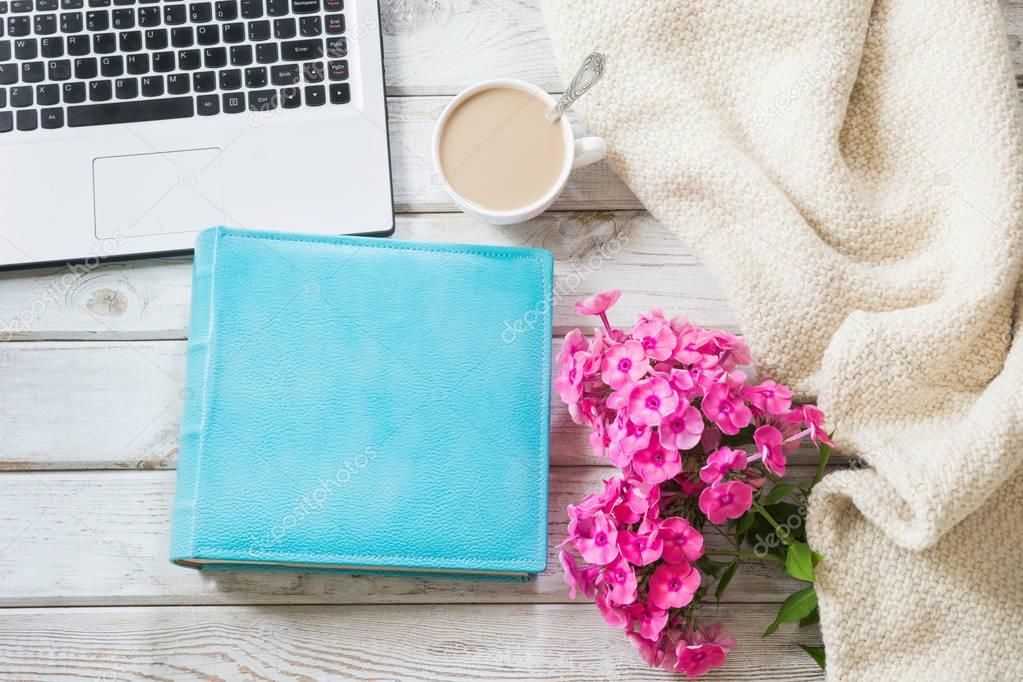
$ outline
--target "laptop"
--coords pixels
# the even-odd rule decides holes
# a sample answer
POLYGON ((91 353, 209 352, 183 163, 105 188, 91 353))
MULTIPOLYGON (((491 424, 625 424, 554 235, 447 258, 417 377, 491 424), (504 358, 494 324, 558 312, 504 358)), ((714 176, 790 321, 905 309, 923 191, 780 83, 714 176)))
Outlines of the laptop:
POLYGON ((216 225, 336 234, 392 234, 393 210, 378 0, 0 0, 0 267, 188 252, 201 229, 216 225))

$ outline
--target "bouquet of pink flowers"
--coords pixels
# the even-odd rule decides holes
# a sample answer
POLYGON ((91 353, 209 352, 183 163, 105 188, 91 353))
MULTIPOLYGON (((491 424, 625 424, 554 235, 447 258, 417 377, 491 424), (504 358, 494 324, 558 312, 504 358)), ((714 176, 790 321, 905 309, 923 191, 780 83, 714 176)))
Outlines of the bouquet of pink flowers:
MULTIPOLYGON (((561 369, 554 385, 576 423, 589 427, 591 449, 621 470, 621 477, 605 480, 604 489, 568 507, 568 535, 561 547, 572 546, 579 556, 562 549, 560 558, 572 599, 579 592, 594 600, 607 623, 624 630, 647 663, 695 677, 722 665, 736 641, 718 624, 704 625, 699 621, 698 607, 711 590, 718 600, 745 558, 781 562, 793 577, 812 583, 818 556, 806 546, 803 519, 808 491, 823 475, 831 442, 822 426, 823 414, 812 405, 794 405, 789 388, 769 380, 753 384, 739 367, 750 362, 750 352, 741 339, 725 332, 703 329, 651 309, 628 331, 611 328, 606 311, 618 300, 618 291, 607 291, 576 305, 578 312, 599 317, 603 323, 588 341, 578 329, 569 333, 557 358, 561 369), (821 450, 815 479, 806 487, 782 481, 788 456, 807 437, 821 450), (703 540, 708 529, 722 536, 726 551, 710 551, 703 540)), ((765 636, 786 622, 816 623, 816 594, 812 585, 788 597, 765 636)), ((823 667, 823 649, 805 648, 823 667)))

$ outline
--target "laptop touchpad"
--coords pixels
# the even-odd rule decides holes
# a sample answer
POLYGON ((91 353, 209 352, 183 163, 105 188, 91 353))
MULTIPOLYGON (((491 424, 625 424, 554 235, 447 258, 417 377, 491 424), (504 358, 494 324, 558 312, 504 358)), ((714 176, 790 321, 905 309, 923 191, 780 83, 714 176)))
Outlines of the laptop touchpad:
POLYGON ((93 161, 95 232, 99 239, 123 239, 135 237, 198 231, 207 227, 225 224, 219 147, 192 150, 172 151, 147 154, 97 158, 93 161))

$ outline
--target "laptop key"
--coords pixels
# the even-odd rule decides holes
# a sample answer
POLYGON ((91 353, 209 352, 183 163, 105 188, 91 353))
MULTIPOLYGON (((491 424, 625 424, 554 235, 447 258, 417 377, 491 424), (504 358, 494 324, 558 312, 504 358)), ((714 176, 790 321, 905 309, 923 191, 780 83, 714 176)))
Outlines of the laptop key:
POLYGON ((280 100, 282 108, 289 109, 301 107, 301 89, 298 87, 288 87, 280 89, 280 100))
POLYGON ((60 94, 59 85, 55 84, 43 84, 36 86, 36 104, 42 106, 51 106, 59 103, 60 99, 60 94))
POLYGON ((294 14, 306 14, 315 13, 320 11, 320 0, 292 0, 292 10, 294 14))
POLYGON ((149 55, 142 53, 131 54, 126 56, 126 70, 129 75, 142 75, 150 72, 149 63, 149 55))
POLYGON ((211 3, 193 3, 189 6, 190 14, 190 19, 192 23, 206 23, 212 21, 213 10, 211 3))
POLYGON ((140 7, 137 11, 137 23, 139 27, 146 28, 159 26, 160 22, 160 9, 157 7, 140 7))
POLYGON ((138 97, 138 88, 139 86, 137 78, 120 78, 115 80, 115 95, 117 99, 133 99, 138 97))
POLYGON ((31 0, 11 0, 10 7, 11 12, 16 13, 22 13, 31 12, 33 9, 33 4, 31 0))
POLYGON ((10 107, 21 108, 33 105, 33 88, 25 86, 10 87, 9 97, 10 107))
POLYGON ((256 62, 262 64, 270 64, 279 61, 278 50, 277 43, 264 43, 256 46, 256 62))
POLYGON ((53 60, 48 63, 48 78, 52 81, 61 81, 71 79, 71 64, 70 60, 64 59, 60 60, 53 60))
POLYGON ((36 35, 51 35, 57 32, 57 14, 44 14, 42 15, 36 15, 34 19, 34 31, 36 35))
POLYGON ((300 18, 299 27, 299 32, 304 37, 311 37, 320 35, 322 32, 322 21, 320 16, 305 16, 300 18))
POLYGON ((286 61, 302 61, 321 58, 324 56, 323 39, 307 39, 303 40, 288 41, 281 43, 282 60, 286 61))
POLYGON ((194 92, 201 93, 213 92, 217 85, 215 72, 211 71, 202 71, 193 73, 193 80, 192 87, 194 92))
POLYGON ((85 25, 88 31, 103 31, 109 29, 109 15, 107 11, 102 10, 90 11, 85 14, 85 25))
POLYGON ((88 86, 89 97, 90 101, 97 102, 109 101, 112 97, 112 83, 108 80, 94 80, 89 82, 88 86))
POLYGON ((75 78, 82 80, 88 80, 94 78, 98 75, 98 66, 96 58, 92 57, 82 57, 74 60, 74 72, 75 78))
POLYGON ((0 88, 0 109, 7 108, 7 90, 4 88, 0 88))
POLYGON ((0 40, 0 61, 7 61, 11 59, 12 55, 12 46, 11 41, 7 40, 0 40))
POLYGON ((175 53, 171 51, 156 52, 152 56, 152 71, 159 73, 165 73, 175 70, 175 53))
POLYGON ((112 78, 122 75, 124 71, 124 64, 122 55, 103 56, 100 60, 100 74, 105 77, 112 78))
POLYGON ((219 88, 226 91, 237 90, 242 87, 242 73, 240 69, 226 69, 220 71, 218 75, 219 88))
POLYGON ((30 35, 31 31, 31 25, 29 16, 12 16, 7 18, 7 31, 9 36, 14 37, 21 37, 30 35))
POLYGON ((223 109, 224 113, 233 114, 240 113, 245 110, 245 96, 241 93, 224 93, 222 96, 223 109))
POLYGON ((234 21, 238 16, 238 4, 233 0, 221 0, 215 3, 215 14, 218 21, 234 21))
POLYGON ((151 30, 146 30, 144 34, 145 46, 147 50, 154 51, 165 49, 169 45, 167 29, 153 29, 151 30))
POLYGON ((135 27, 135 11, 131 9, 116 9, 112 11, 111 20, 112 27, 119 30, 127 30, 135 27))
POLYGON ((322 62, 308 62, 303 67, 303 72, 304 80, 309 83, 321 83, 324 79, 324 66, 322 62))
POLYGON ((155 97, 162 96, 165 90, 164 83, 164 77, 160 75, 150 75, 141 78, 141 93, 143 97, 155 97))
POLYGON ((48 12, 57 10, 59 6, 58 0, 36 0, 35 7, 37 12, 48 12))
POLYGON ((86 84, 82 82, 72 82, 64 84, 62 88, 63 92, 63 102, 67 104, 74 103, 80 103, 86 101, 86 84))
POLYGON ((279 40, 294 38, 297 34, 297 26, 294 18, 286 18, 284 19, 278 19, 274 20, 274 37, 279 40))
POLYGON ((330 100, 332 104, 344 104, 350 102, 350 88, 348 83, 330 84, 330 100))
POLYGON ((35 83, 43 81, 45 77, 45 64, 40 61, 22 63, 21 76, 23 83, 35 83))
POLYGON ((84 26, 83 12, 65 12, 60 15, 60 31, 65 34, 70 33, 77 33, 82 31, 84 26))
POLYGON ((230 49, 230 63, 234 66, 245 66, 250 65, 253 61, 253 51, 251 45, 242 45, 238 46, 232 46, 230 49))
POLYGON ((305 98, 307 106, 322 106, 325 102, 325 88, 321 85, 309 85, 305 87, 305 98))
POLYGON ((0 113, 0 133, 10 132, 13 128, 13 112, 5 111, 0 113))
POLYGON ((347 39, 344 37, 327 38, 327 52, 330 57, 341 58, 347 56, 347 39))
POLYGON ((148 121, 187 118, 196 115, 192 96, 181 97, 156 99, 93 105, 68 106, 67 111, 67 123, 69 127, 77 127, 110 124, 143 122, 148 121))
POLYGON ((54 129, 64 127, 64 111, 60 108, 47 108, 40 111, 41 127, 45 129, 54 129))
POLYGON ((190 88, 190 81, 187 74, 179 73, 177 74, 167 75, 167 93, 176 95, 188 93, 190 88))
POLYGON ((220 42, 219 27, 215 24, 211 24, 207 25, 203 25, 196 28, 197 40, 197 44, 205 46, 215 45, 220 42))
POLYGON ((248 24, 248 32, 249 40, 253 42, 258 42, 268 40, 271 34, 270 23, 268 20, 260 20, 258 21, 250 21, 248 24))
POLYGON ((196 107, 197 105, 197 111, 200 116, 210 116, 220 113, 220 98, 216 95, 203 95, 197 98, 196 107))
POLYGON ((211 48, 205 48, 203 52, 205 68, 216 69, 223 67, 227 65, 227 49, 224 47, 213 47, 211 48))
POLYGON ((186 50, 182 50, 178 52, 178 67, 182 70, 194 70, 200 68, 201 64, 201 52, 197 49, 190 49, 186 50))
POLYGON ((90 37, 86 34, 81 34, 67 37, 67 53, 72 56, 81 56, 88 55, 90 50, 90 37))
POLYGON ((38 126, 37 111, 29 109, 31 110, 19 110, 16 114, 16 123, 18 131, 28 131, 35 130, 38 126))
POLYGON ((43 57, 48 58, 58 58, 64 56, 64 42, 62 37, 58 36, 48 37, 40 39, 40 52, 43 57))
POLYGON ((245 25, 241 22, 225 23, 222 28, 222 38, 224 43, 229 44, 239 43, 245 41, 245 25))
POLYGON ((28 60, 35 59, 38 55, 38 44, 35 38, 26 38, 14 40, 14 55, 17 60, 28 60))
POLYGON ((10 85, 18 82, 18 75, 19 65, 12 63, 0 64, 0 85, 10 85))
POLYGON ((349 75, 348 61, 344 60, 332 61, 328 63, 328 69, 329 79, 332 81, 344 81, 348 79, 349 75))
POLYGON ((187 10, 185 6, 181 5, 166 5, 164 8, 164 23, 167 25, 178 25, 186 23, 187 19, 187 10))
POLYGON ((284 16, 289 13, 289 5, 288 0, 266 0, 266 11, 267 15, 273 17, 284 16))
POLYGON ((192 26, 175 27, 171 31, 171 46, 177 48, 184 48, 191 47, 194 43, 194 34, 192 26))
POLYGON ((256 19, 263 16, 263 7, 262 0, 241 0, 240 4, 241 16, 246 19, 256 19))
POLYGON ((330 12, 339 12, 343 10, 344 6, 343 0, 324 0, 324 7, 325 11, 330 12))
POLYGON ((93 51, 98 54, 109 54, 116 51, 116 33, 98 33, 93 36, 93 51))
POLYGON ((136 52, 142 50, 142 32, 137 30, 131 31, 120 31, 119 36, 120 51, 125 52, 136 52))
POLYGON ((253 90, 248 92, 248 108, 252 111, 269 111, 277 108, 277 95, 275 90, 253 90))
POLYGON ((245 84, 247 88, 258 88, 266 86, 267 82, 267 71, 265 67, 251 67, 245 69, 245 84))
POLYGON ((72 10, 79 9, 84 7, 84 0, 61 0, 61 9, 68 10, 72 10))
POLYGON ((299 70, 298 65, 294 64, 288 65, 279 65, 271 67, 271 81, 273 85, 282 86, 295 84, 299 82, 299 70))
POLYGON ((328 15, 326 18, 326 33, 330 35, 337 35, 345 33, 345 22, 344 15, 338 14, 333 15, 328 15))

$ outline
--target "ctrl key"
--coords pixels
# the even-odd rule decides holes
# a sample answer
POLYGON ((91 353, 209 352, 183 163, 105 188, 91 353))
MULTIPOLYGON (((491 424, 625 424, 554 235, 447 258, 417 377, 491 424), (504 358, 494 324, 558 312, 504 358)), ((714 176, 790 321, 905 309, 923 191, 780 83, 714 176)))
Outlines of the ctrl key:
POLYGON ((330 84, 330 100, 332 104, 342 104, 349 103, 351 98, 350 93, 350 87, 348 83, 342 83, 338 84, 330 84))

